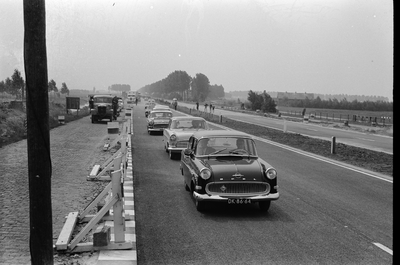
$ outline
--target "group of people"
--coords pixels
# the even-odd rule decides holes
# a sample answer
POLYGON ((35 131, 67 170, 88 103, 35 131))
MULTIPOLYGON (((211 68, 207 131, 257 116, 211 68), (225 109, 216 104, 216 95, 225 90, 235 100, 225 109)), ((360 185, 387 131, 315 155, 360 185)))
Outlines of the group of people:
MULTIPOLYGON (((209 108, 210 113, 214 113, 215 107, 215 105, 212 105, 210 102, 209 106, 206 102, 204 105, 204 110, 206 113, 208 106, 209 108)), ((199 102, 196 102, 196 109, 199 110, 199 102)))

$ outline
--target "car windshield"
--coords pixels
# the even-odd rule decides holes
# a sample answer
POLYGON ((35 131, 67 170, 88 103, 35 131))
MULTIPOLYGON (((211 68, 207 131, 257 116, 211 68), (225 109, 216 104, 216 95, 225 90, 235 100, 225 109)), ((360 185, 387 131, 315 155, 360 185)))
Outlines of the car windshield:
POLYGON ((187 119, 189 120, 176 120, 172 121, 170 129, 204 129, 206 128, 205 121, 199 120, 193 120, 187 119))
POLYGON ((94 102, 97 103, 112 103, 112 98, 108 97, 96 97, 95 99, 94 97, 94 102))
POLYGON ((156 118, 156 117, 158 118, 163 117, 168 118, 172 117, 172 113, 164 112, 154 112, 150 114, 150 118, 156 118))
POLYGON ((234 137, 216 137, 212 138, 205 138, 201 139, 198 143, 195 151, 196 155, 246 155, 255 156, 257 155, 254 141, 248 138, 234 137))

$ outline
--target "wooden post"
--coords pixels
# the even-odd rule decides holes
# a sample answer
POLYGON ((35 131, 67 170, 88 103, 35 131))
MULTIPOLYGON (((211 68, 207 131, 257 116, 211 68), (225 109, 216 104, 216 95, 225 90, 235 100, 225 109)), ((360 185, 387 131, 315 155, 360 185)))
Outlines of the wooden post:
POLYGON ((51 192, 51 165, 49 121, 48 74, 47 68, 46 35, 46 25, 45 0, 23 0, 24 24, 24 60, 26 80, 27 132, 28 169, 29 181, 29 195, 30 243, 31 264, 53 264, 53 242, 52 219, 51 192))
POLYGON ((123 203, 122 199, 121 182, 121 170, 117 170, 117 171, 112 172, 112 190, 113 196, 117 196, 118 200, 113 206, 114 228, 114 240, 116 243, 121 242, 125 242, 124 224, 124 220, 122 212, 123 212, 123 203))
POLYGON ((332 138, 331 145, 331 154, 335 154, 336 152, 336 137, 333 136, 332 138))

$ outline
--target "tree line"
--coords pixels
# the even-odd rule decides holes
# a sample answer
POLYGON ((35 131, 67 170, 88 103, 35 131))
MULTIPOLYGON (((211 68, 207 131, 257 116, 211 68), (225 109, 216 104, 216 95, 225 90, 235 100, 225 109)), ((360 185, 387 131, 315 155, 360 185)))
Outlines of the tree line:
POLYGON ((297 99, 290 99, 284 98, 279 100, 279 105, 282 106, 294 107, 307 108, 312 108, 335 109, 355 110, 376 111, 393 111, 393 102, 381 101, 359 101, 356 99, 352 101, 349 101, 345 98, 339 100, 335 98, 327 100, 322 100, 318 97, 314 99, 305 98, 301 100, 297 99))
POLYGON ((201 73, 197 73, 194 77, 189 76, 186 71, 182 71, 176 70, 163 79, 143 87, 137 90, 143 94, 147 93, 156 97, 172 98, 176 98, 181 101, 183 98, 201 102, 205 101, 207 97, 208 99, 224 97, 224 90, 223 86, 211 85, 209 80, 207 76, 201 73))
MULTIPOLYGON (((15 69, 14 72, 11 77, 8 77, 4 80, 0 81, 0 92, 3 93, 7 93, 14 96, 18 99, 24 99, 25 97, 25 92, 26 86, 24 78, 21 76, 21 72, 17 69, 15 69)), ((69 95, 69 91, 68 87, 65 82, 62 83, 60 91, 59 88, 58 90, 57 84, 52 78, 48 83, 48 91, 50 92, 52 91, 58 93, 69 95)))

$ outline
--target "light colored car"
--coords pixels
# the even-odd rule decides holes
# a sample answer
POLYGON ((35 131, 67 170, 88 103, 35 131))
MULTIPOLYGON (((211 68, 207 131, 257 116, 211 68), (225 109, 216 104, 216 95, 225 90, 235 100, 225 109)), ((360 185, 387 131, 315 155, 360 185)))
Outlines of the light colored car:
POLYGON ((168 128, 164 129, 163 138, 165 151, 169 154, 170 159, 174 159, 174 157, 180 157, 181 153, 187 146, 188 141, 191 135, 195 132, 202 130, 208 130, 210 129, 206 120, 200 117, 181 116, 171 118, 168 128))
POLYGON ((147 118, 148 121, 147 126, 147 130, 150 135, 154 132, 163 132, 164 129, 167 128, 171 118, 173 116, 171 111, 167 110, 154 110, 149 113, 149 114, 147 118))
POLYGON ((153 109, 154 110, 169 110, 170 108, 171 107, 164 105, 158 104, 154 106, 153 109))
POLYGON ((277 170, 257 155, 256 146, 254 141, 250 135, 238 131, 216 130, 210 130, 196 132, 190 137, 187 148, 182 151, 180 168, 183 176, 186 190, 191 192, 195 202, 197 210, 201 211, 205 209, 206 203, 217 202, 229 204, 245 204, 258 203, 261 210, 268 211, 272 200, 277 200, 279 196, 277 180, 277 170))
POLYGON ((149 100, 149 101, 145 103, 145 116, 148 117, 148 115, 153 109, 156 105, 157 104, 153 101, 155 100, 149 100))

